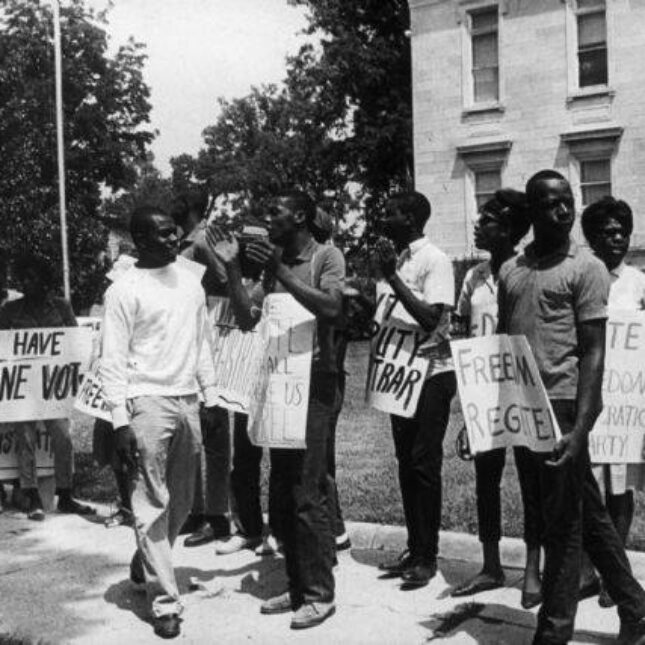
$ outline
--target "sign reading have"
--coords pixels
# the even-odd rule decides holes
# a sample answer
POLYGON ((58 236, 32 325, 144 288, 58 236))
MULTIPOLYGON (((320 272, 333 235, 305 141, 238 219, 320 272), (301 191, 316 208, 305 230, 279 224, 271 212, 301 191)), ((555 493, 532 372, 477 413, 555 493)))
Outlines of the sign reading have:
POLYGON ((537 367, 526 338, 522 336, 495 335, 451 342, 451 348, 462 406, 472 454, 512 445, 524 446, 535 452, 550 452, 561 435, 537 367))
POLYGON ((271 294, 265 298, 262 321, 259 326, 267 344, 260 377, 256 383, 254 402, 257 411, 253 410, 250 416, 249 437, 255 445, 276 448, 305 448, 306 428, 315 324, 315 317, 288 294, 271 294))
POLYGON ((83 374, 88 365, 92 349, 92 333, 89 328, 50 328, 0 331, 0 408, 3 422, 64 418, 71 413, 83 374))
POLYGON ((405 417, 414 416, 429 365, 429 360, 419 356, 419 351, 423 344, 430 340, 431 334, 425 333, 404 308, 389 287, 382 282, 377 284, 377 307, 370 332, 371 345, 366 387, 366 401, 372 407, 381 411, 405 417))
POLYGON ((645 434, 645 373, 643 369, 643 358, 645 354, 645 312, 610 312, 607 328, 605 365, 602 390, 604 407, 589 437, 589 448, 591 461, 595 463, 635 463, 643 461, 642 452, 645 434))

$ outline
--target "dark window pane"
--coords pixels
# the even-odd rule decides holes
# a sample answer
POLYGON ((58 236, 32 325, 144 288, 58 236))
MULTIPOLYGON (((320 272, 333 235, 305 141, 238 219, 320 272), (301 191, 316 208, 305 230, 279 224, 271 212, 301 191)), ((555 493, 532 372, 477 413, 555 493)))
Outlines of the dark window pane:
POLYGON ((578 15, 578 45, 579 49, 583 49, 588 46, 606 43, 606 16, 604 11, 597 13, 578 15))
POLYGON ((490 171, 480 171, 475 173, 475 194, 477 209, 480 210, 483 205, 493 197, 494 197, 495 191, 501 188, 501 174, 499 170, 492 170, 490 171))
POLYGON ((597 201, 603 197, 611 195, 611 184, 607 183, 608 184, 594 184, 586 186, 582 185, 582 196, 583 206, 587 206, 597 201))
POLYGON ((499 93, 498 72, 497 68, 484 69, 473 71, 474 89, 474 96, 475 102, 496 101, 499 99, 499 93))
POLYGON ((498 12, 497 8, 471 14, 471 28, 473 33, 482 30, 496 30, 498 22, 498 12))
POLYGON ((609 159, 601 159, 599 160, 591 160, 581 162, 581 180, 583 184, 587 183, 600 182, 610 183, 611 179, 611 163, 609 159))
POLYGON ((580 87, 584 87, 596 85, 606 85, 608 82, 607 51, 605 47, 586 51, 579 51, 579 83, 580 87))
POLYGON ((577 0, 577 6, 578 10, 590 9, 599 8, 605 8, 605 0, 577 0))
POLYGON ((478 69, 486 67, 497 67, 498 63, 498 38, 496 33, 473 37, 472 43, 473 53, 473 68, 478 69))

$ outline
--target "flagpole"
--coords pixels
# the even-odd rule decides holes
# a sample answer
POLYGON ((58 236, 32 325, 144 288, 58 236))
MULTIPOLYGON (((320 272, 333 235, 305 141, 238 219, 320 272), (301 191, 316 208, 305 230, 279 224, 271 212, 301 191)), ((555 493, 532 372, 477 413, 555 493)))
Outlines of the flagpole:
POLYGON ((70 300, 70 276, 68 248, 65 177, 64 140, 63 115, 62 74, 62 62, 59 0, 52 0, 54 29, 55 78, 56 114, 57 148, 58 174, 59 184, 59 202, 61 237, 64 294, 66 299, 70 300))

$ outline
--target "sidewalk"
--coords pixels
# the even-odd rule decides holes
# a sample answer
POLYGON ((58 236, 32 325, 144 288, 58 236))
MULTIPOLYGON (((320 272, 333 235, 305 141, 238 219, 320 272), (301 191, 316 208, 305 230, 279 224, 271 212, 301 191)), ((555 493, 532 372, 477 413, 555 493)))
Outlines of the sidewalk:
MULTIPOLYGON (((349 530, 355 549, 340 554, 337 570, 337 614, 321 626, 300 633, 289 630, 289 615, 263 616, 258 611, 262 600, 282 591, 285 583, 282 558, 258 558, 248 551, 228 556, 215 556, 211 545, 189 550, 178 544, 175 550, 175 564, 186 607, 179 643, 247 643, 380 644, 384 645, 434 643, 530 645, 536 612, 522 610, 519 604, 521 573, 516 567, 524 556, 520 540, 504 540, 504 563, 509 565, 506 588, 481 594, 468 601, 449 598, 450 587, 478 571, 479 547, 475 537, 442 533, 441 573, 426 588, 403 592, 397 579, 381 580, 376 566, 386 552, 400 549, 404 535, 402 528, 349 523, 349 530), (211 598, 203 591, 187 592, 191 576, 222 590, 211 598)), ((43 524, 30 522, 18 514, 4 513, 0 520, 0 635, 18 633, 40 643, 126 644, 159 642, 147 620, 145 595, 133 589, 128 579, 128 564, 135 545, 131 530, 125 528, 109 529, 82 518, 50 514, 43 524)), ((611 643, 619 627, 616 611, 599 609, 595 598, 580 604, 575 643, 611 643)), ((631 553, 638 576, 645 579, 645 556, 631 553)))

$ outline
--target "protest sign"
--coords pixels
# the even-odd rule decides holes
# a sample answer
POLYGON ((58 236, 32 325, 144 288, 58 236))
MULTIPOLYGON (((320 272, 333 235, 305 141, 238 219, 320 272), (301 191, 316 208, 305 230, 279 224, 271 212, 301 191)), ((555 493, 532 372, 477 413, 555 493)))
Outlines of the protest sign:
POLYGON ((645 312, 611 312, 607 324, 605 364, 602 391, 604 407, 589 437, 589 450, 592 463, 637 463, 643 461, 642 455, 645 433, 645 374, 643 366, 643 358, 645 354, 645 312))
POLYGON ((377 284, 377 307, 370 331, 371 341, 369 363, 366 386, 366 400, 369 405, 381 411, 405 417, 414 416, 429 365, 429 358, 419 356, 420 348, 431 339, 432 335, 422 330, 418 323, 409 315, 390 288, 383 282, 377 284))
POLYGON ((82 376, 88 366, 92 349, 92 330, 86 327, 70 328, 48 328, 0 331, 0 415, 3 422, 64 418, 70 416, 80 385, 82 376))
POLYGON ((219 297, 208 297, 209 318, 213 329, 213 354, 215 369, 215 386, 218 392, 218 404, 226 409, 246 414, 250 413, 258 385, 262 377, 268 339, 262 331, 263 325, 259 325, 252 331, 244 332, 239 328, 232 310, 229 298, 219 297))
POLYGON ((535 452, 550 452, 561 435, 559 429, 528 342, 524 336, 495 335, 451 342, 451 346, 460 397, 471 450, 473 454, 508 446, 524 446, 535 452))
POLYGON ((305 441, 314 335, 316 322, 313 315, 288 294, 271 294, 265 298, 260 332, 264 337, 266 345, 260 377, 256 383, 256 391, 253 398, 258 412, 252 412, 252 421, 249 425, 249 437, 255 445, 276 448, 305 448, 305 441))
MULTIPOLYGON (((5 481, 19 478, 16 434, 13 428, 13 424, 0 424, 0 481, 5 481)), ((43 422, 37 422, 36 445, 36 466, 38 477, 48 477, 54 475, 53 448, 50 434, 43 422)))

